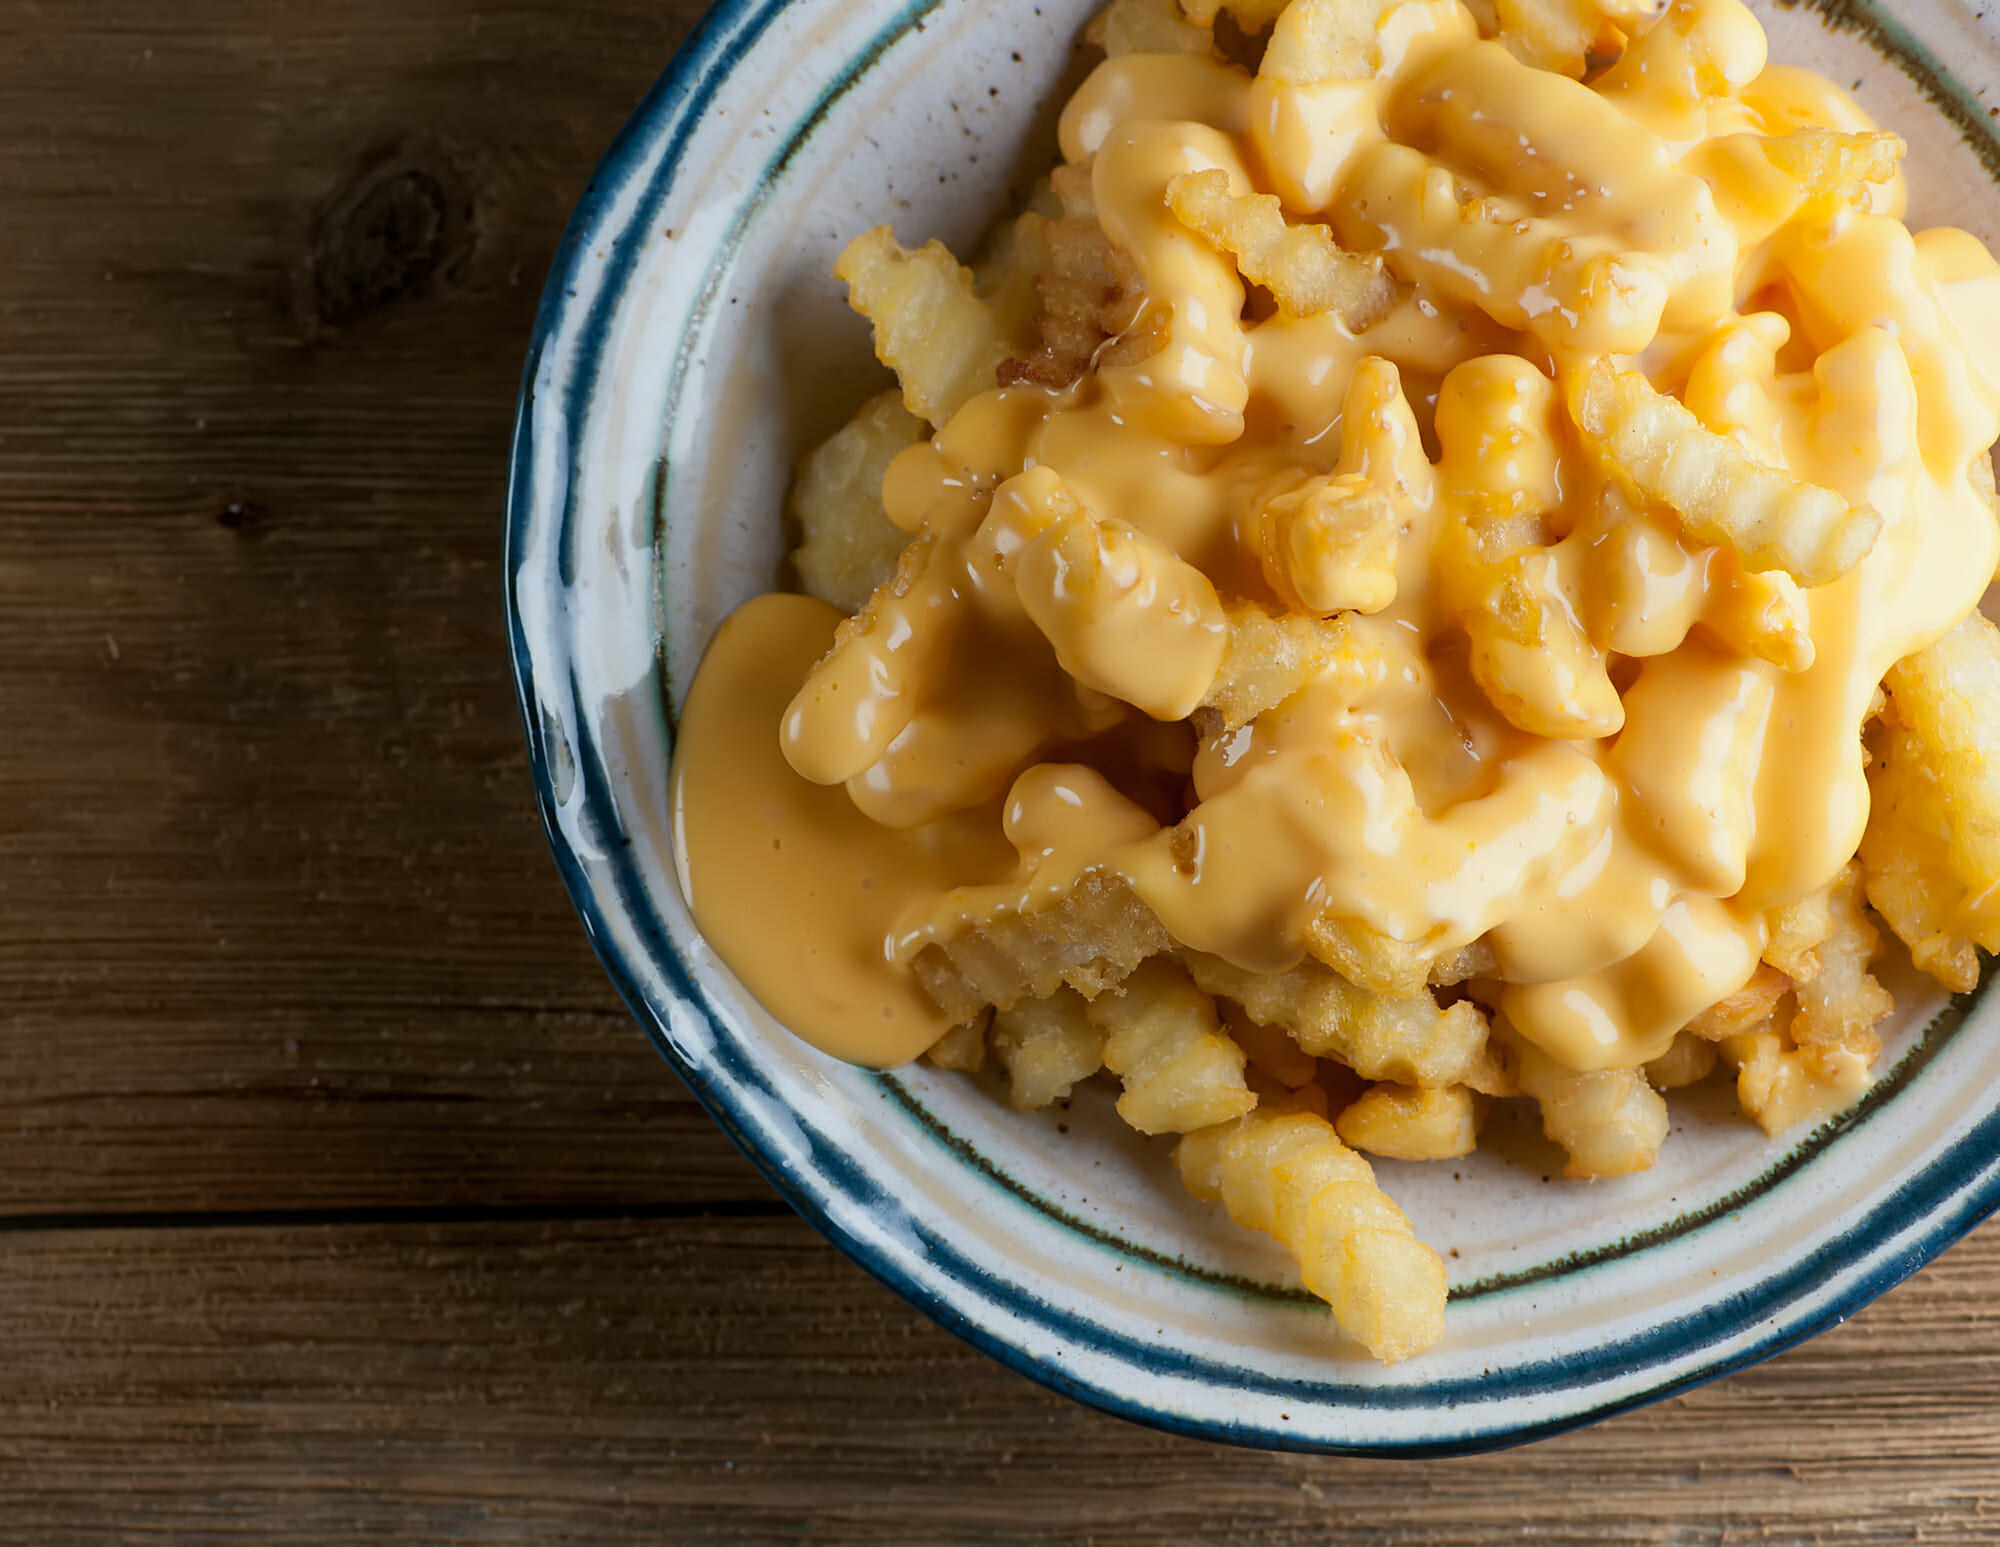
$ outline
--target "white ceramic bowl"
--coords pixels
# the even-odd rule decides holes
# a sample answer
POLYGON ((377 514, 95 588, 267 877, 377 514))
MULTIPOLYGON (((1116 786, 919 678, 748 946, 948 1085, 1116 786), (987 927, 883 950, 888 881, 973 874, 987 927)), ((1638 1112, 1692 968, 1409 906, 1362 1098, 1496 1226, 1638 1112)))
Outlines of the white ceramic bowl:
MULTIPOLYGON (((1553 1150, 1521 1124, 1456 1166, 1381 1165, 1385 1183, 1449 1263, 1453 1292, 1442 1345, 1389 1371, 1340 1342, 1275 1247, 1182 1195, 1161 1142, 1132 1135, 1093 1091, 1066 1112, 1021 1117, 961 1078, 918 1067, 883 1076, 830 1062, 772 1023, 700 938, 676 885, 667 780, 674 714, 711 632, 732 607, 772 585, 781 555, 780 508, 792 461, 883 379, 828 267, 847 236, 887 216, 907 242, 939 235, 963 253, 1002 207, 1023 160, 1047 156, 1046 113, 1091 0, 722 0, 667 71, 599 169, 549 278, 524 380, 507 522, 511 647, 544 817, 562 873, 602 960, 659 1046, 734 1140, 808 1220, 912 1303, 1025 1374, 1111 1411, 1181 1432, 1261 1446, 1363 1453, 1458 1452, 1525 1440, 1651 1399, 1762 1358, 1841 1318, 1911 1273, 2000 1202, 2000 1017, 1985 999, 1952 1005, 1907 976, 1893 984, 1905 1009, 1874 1094, 1832 1128, 1772 1143, 1725 1111, 1682 1101, 1661 1164, 1648 1175, 1587 1185, 1548 1181, 1553 1150)), ((1774 55, 1856 82, 1861 100, 1912 142, 1913 220, 2000 237, 1999 151, 1980 97, 2000 79, 2000 33, 1965 7, 1913 0, 1880 14, 1860 0, 1828 0, 1838 28, 1810 8, 1766 8, 1774 55)))

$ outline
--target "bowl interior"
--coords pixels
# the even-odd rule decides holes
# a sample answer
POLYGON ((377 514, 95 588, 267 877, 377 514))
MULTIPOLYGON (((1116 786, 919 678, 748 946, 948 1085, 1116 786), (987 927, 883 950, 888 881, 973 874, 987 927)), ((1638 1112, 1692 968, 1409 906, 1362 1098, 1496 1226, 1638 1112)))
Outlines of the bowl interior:
MULTIPOLYGON (((1086 1089, 1066 1110, 1018 1115, 973 1081, 920 1066, 881 1076, 830 1062, 773 1024, 699 938, 676 886, 667 781, 673 718, 708 636, 733 607, 777 582, 785 543, 779 515, 793 460, 888 379, 828 269, 849 235, 888 218, 906 244, 939 235, 962 256, 1053 152, 1050 118, 1084 61, 1073 45, 1090 0, 1040 0, 1040 5, 724 0, 605 163, 553 277, 524 401, 509 527, 515 651, 552 841, 594 940, 637 1012, 724 1125, 806 1214, 911 1299, 1035 1376, 1147 1421, 1246 1442, 1361 1451, 1472 1448, 1555 1429, 1760 1357, 1888 1287, 1990 1208, 1997 1050, 1974 995, 1955 1005, 1906 968, 1888 978, 1900 1007, 1877 1091, 1835 1125, 1770 1143, 1715 1089, 1676 1094, 1673 1135, 1652 1173, 1593 1185, 1561 1182, 1560 1155, 1522 1114, 1503 1113, 1464 1162, 1377 1167, 1426 1240, 1446 1255, 1454 1296, 1444 1345, 1387 1372, 1335 1341, 1278 1248, 1183 1195, 1159 1141, 1126 1130, 1103 1092, 1086 1089)), ((1829 73, 1910 142, 1911 225, 1953 224, 2000 239, 1999 152, 1979 95, 2000 79, 2000 46, 1984 21, 1953 8, 1758 5, 1775 57, 1829 73)))

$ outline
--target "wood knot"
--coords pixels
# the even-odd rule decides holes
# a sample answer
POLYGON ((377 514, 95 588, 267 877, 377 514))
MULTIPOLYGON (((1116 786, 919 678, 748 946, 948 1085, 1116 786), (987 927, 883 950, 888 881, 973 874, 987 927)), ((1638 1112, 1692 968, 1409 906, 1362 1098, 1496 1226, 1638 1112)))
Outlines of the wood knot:
POLYGON ((337 327, 403 301, 428 298, 449 290, 463 278, 476 238, 475 204, 467 181, 441 145, 412 141, 371 159, 316 215, 307 258, 302 309, 310 329, 337 327))
POLYGON ((248 498, 229 499, 216 511, 216 523, 244 540, 255 541, 266 535, 270 528, 271 520, 269 512, 258 502, 248 498))

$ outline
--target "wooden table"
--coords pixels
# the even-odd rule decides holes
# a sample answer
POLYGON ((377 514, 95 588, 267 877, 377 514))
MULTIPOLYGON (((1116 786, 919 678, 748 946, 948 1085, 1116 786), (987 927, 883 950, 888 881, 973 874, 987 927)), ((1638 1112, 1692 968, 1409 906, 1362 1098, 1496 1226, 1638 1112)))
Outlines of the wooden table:
POLYGON ((0 757, 0 1154, 0 1536, 10 1541, 449 1539, 610 1543, 699 1538, 831 1542, 1476 1540, 1497 1532, 1575 1543, 2000 1538, 2000 1232, 1984 1231, 1849 1325, 1752 1373, 1529 1451, 1447 1464, 1356 1463, 1231 1451, 1145 1432, 1062 1401, 974 1355, 885 1292, 793 1218, 695 1107, 615 999, 568 907, 539 833, 506 673, 498 558, 504 465, 517 376, 542 275, 591 165, 699 12, 698 0, 5 0, 0 17, 0 688, 14 728, 0 757))

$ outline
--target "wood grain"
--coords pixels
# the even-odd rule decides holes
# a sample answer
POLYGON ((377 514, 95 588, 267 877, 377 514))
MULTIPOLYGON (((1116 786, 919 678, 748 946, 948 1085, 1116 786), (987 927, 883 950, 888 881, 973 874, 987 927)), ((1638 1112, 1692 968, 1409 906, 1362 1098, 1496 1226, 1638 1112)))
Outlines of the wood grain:
POLYGON ((0 1081, 0 1211, 769 1197, 635 1032, 584 943, 540 838, 505 668, 498 551, 507 441, 529 319, 564 217, 617 128, 699 11, 697 4, 136 3, 0 6, 0 691, 13 731, 0 751, 0 1081), (451 217, 435 250, 409 231, 433 203, 451 217))
POLYGON ((1450 1463, 1355 1463, 1224 1450, 1143 1431, 1041 1392, 924 1322, 792 1219, 666 1072, 592 961, 537 832, 503 661, 498 527, 515 384, 540 279, 590 167, 700 10, 699 0, 0 1, 0 700, 12 708, 0 771, 0 1534, 10 1540, 987 1543, 1937 1542, 2000 1539, 1991 1511, 2000 1471, 2000 1235, 1986 1230, 1847 1326, 1759 1369, 1607 1425, 1507 1455, 1450 1463))
POLYGON ((0 1517, 15 1540, 143 1538, 309 1544, 341 1539, 896 1544, 1031 1542, 1475 1543, 1499 1536, 1550 1543, 1956 1542, 1993 1537, 2000 1384, 2000 1236, 1984 1233, 1885 1303, 1782 1360, 1650 1410, 1516 1452, 1451 1462, 1359 1462, 1232 1450, 1148 1432, 1040 1391, 923 1322, 792 1220, 69 1233, 10 1242, 0 1303, 10 1377, 0 1389, 0 1517))

